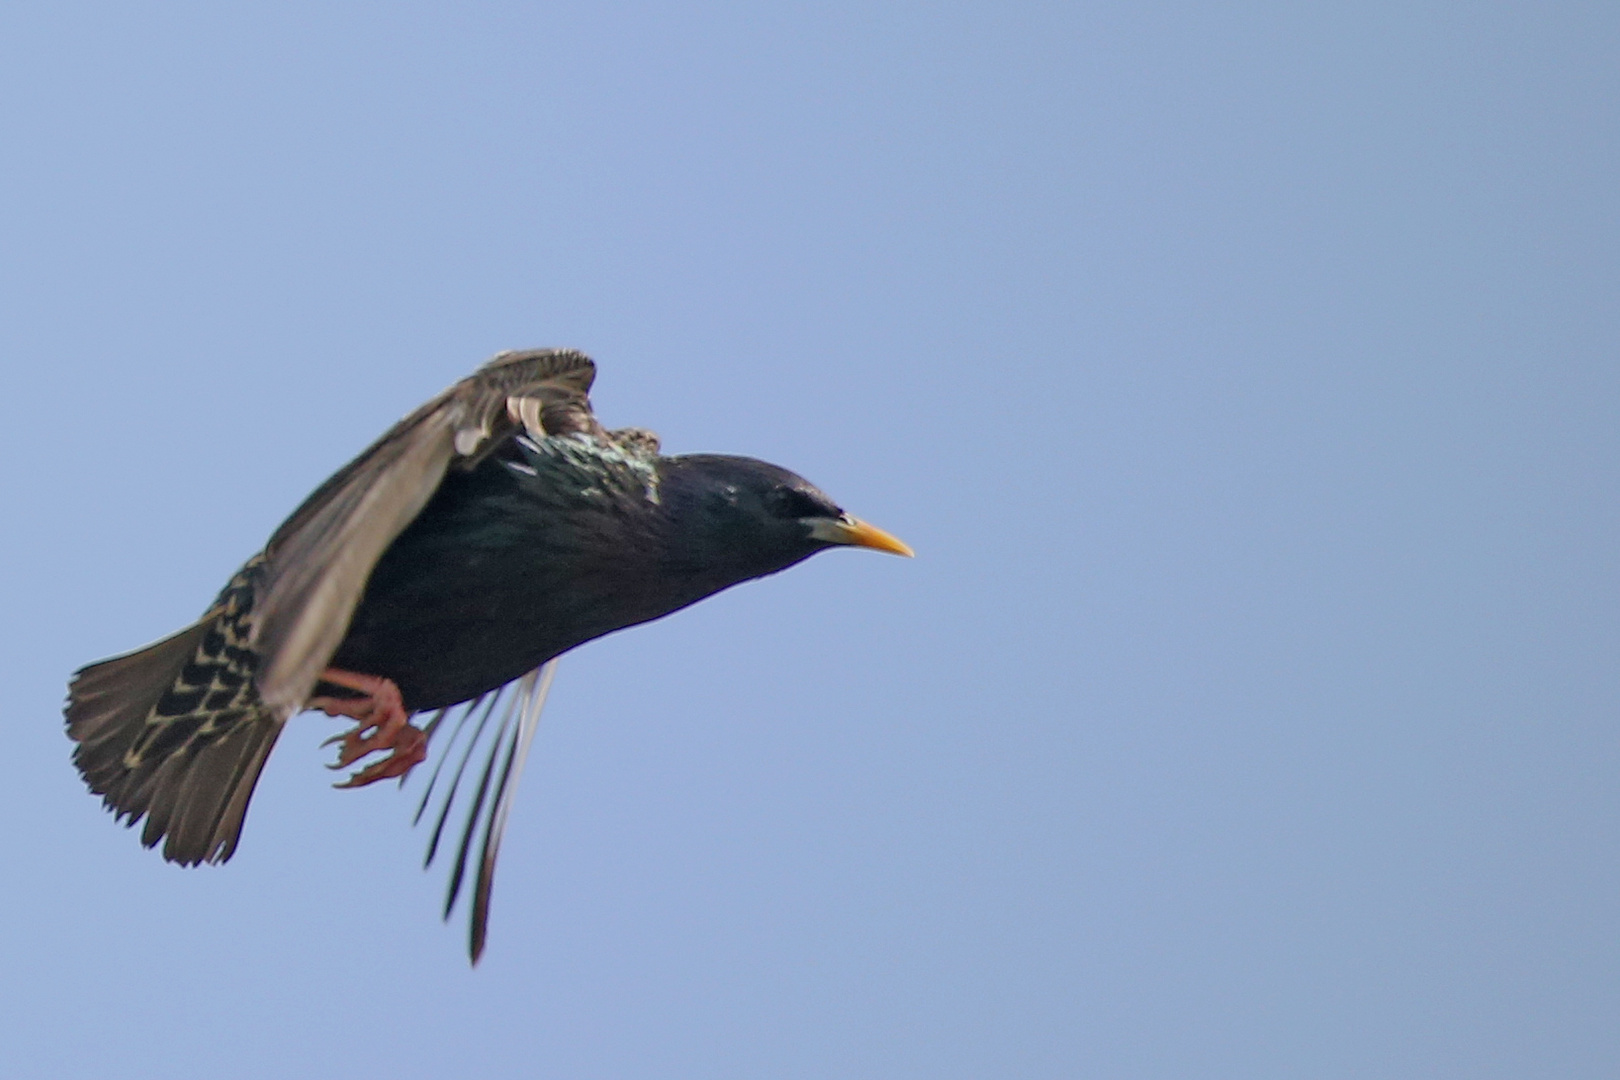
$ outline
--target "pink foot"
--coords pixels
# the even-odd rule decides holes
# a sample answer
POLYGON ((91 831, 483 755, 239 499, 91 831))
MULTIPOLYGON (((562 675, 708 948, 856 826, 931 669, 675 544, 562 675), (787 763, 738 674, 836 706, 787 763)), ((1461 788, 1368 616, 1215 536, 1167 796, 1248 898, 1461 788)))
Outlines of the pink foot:
POLYGON ((397 685, 385 678, 329 668, 320 675, 321 681, 362 692, 362 697, 315 697, 306 702, 306 707, 323 711, 329 715, 349 717, 360 721, 354 729, 329 739, 324 745, 341 742, 338 760, 328 768, 340 769, 373 752, 391 750, 389 756, 362 769, 335 787, 346 788, 363 786, 385 778, 404 775, 427 757, 425 733, 410 724, 397 685))

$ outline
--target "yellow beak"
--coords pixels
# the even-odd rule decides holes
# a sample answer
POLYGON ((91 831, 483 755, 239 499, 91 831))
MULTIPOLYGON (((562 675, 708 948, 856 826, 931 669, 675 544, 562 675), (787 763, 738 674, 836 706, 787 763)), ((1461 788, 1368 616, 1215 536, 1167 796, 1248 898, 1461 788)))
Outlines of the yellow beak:
POLYGON ((846 515, 841 519, 815 519, 810 528, 811 537, 835 544, 864 547, 912 558, 914 553, 910 547, 888 532, 846 515))

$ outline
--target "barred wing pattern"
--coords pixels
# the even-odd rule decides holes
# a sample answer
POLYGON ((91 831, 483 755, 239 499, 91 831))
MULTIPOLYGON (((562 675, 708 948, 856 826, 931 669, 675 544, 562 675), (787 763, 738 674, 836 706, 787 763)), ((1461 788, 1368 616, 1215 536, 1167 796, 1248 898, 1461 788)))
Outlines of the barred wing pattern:
POLYGON ((264 708, 252 686, 258 658, 247 643, 262 558, 254 558, 236 574, 204 617, 191 627, 140 651, 83 668, 71 681, 67 733, 78 742, 73 759, 93 792, 102 795, 106 806, 131 825, 145 817, 142 841, 149 848, 165 837, 164 858, 185 865, 226 860, 233 854, 252 789, 285 719, 264 708))
MULTIPOLYGON (((141 840, 149 848, 164 839, 163 857, 182 864, 225 861, 234 852, 254 785, 287 718, 301 709, 344 634, 377 559, 427 503, 450 468, 472 468, 505 438, 522 431, 533 437, 574 432, 601 434, 588 400, 595 364, 572 349, 503 353, 403 419, 313 493, 273 535, 263 552, 246 563, 198 623, 149 647, 80 669, 70 684, 66 718, 77 767, 108 808, 131 825, 146 818, 141 840)), ((515 744, 501 776, 514 775, 515 744)), ((493 872, 494 845, 489 847, 485 882, 493 872)))

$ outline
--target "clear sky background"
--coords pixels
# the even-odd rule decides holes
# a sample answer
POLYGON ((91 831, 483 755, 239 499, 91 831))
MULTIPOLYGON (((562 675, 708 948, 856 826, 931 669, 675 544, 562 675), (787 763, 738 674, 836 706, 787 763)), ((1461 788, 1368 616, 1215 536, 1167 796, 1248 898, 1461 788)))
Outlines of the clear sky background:
POLYGON ((0 571, 1 1073, 8 1077, 1109 1078, 1609 1078, 1620 1074, 1620 501, 1620 8, 1612 3, 1141 4, 8 4, 0 12, 0 571), (296 719, 267 767, 233 863, 189 871, 168 866, 105 815, 71 769, 59 709, 71 670, 185 625, 303 495, 392 421, 499 349, 546 344, 592 352, 603 420, 658 429, 668 450, 750 453, 794 468, 918 549, 915 562, 840 551, 566 658, 506 840, 486 962, 469 971, 461 921, 443 927, 408 793, 330 790, 328 717, 296 719))

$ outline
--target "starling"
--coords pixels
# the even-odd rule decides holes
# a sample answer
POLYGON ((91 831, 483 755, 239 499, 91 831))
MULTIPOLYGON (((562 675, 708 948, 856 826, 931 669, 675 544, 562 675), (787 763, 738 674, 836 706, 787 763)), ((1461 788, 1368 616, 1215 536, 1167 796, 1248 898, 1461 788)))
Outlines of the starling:
POLYGON ((411 772, 448 716, 458 717, 416 814, 419 821, 437 789, 442 799, 429 847, 431 863, 460 791, 470 800, 444 909, 447 919, 457 900, 476 836, 482 837, 470 917, 470 955, 475 964, 483 951, 496 853, 557 657, 585 641, 668 614, 733 585, 785 569, 830 546, 858 546, 910 556, 899 539, 847 515, 824 493, 794 473, 752 458, 716 455, 660 456, 657 436, 642 429, 605 430, 588 402, 595 364, 576 350, 505 352, 409 415, 316 490, 237 573, 197 623, 139 651, 89 665, 71 679, 66 715, 76 765, 93 793, 130 826, 145 818, 141 841, 182 866, 226 861, 237 846, 249 800, 269 752, 288 717, 310 708, 357 721, 340 741, 336 769, 386 751, 338 787, 360 786, 411 772))

